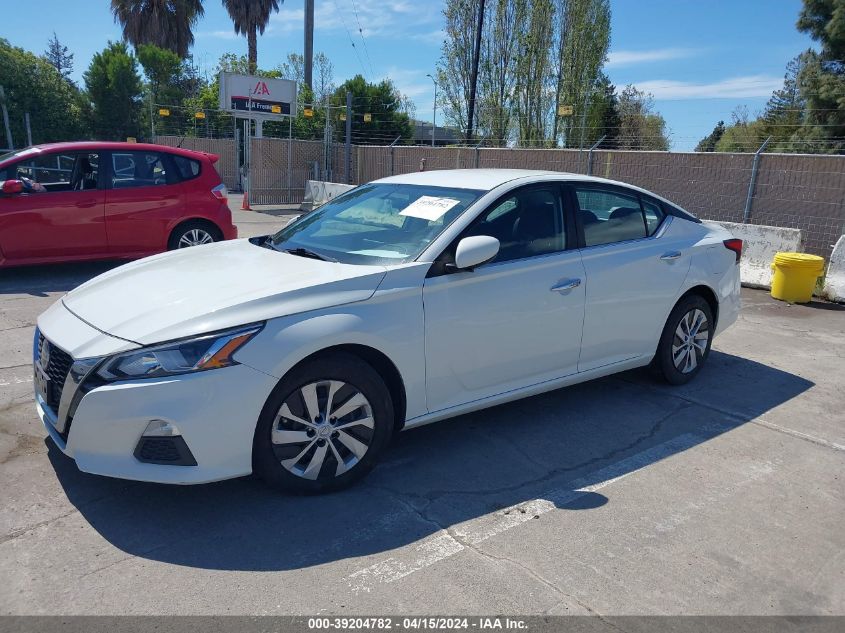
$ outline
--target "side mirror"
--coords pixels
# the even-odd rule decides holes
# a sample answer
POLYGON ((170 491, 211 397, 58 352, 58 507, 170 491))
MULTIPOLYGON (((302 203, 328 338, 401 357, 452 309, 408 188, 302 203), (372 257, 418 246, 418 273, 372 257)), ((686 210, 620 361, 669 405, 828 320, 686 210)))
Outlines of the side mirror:
POLYGON ((7 195, 18 194, 23 191, 23 183, 19 180, 5 180, 2 185, 2 193, 7 195))
POLYGON ((471 270, 475 267, 484 263, 494 258, 499 251, 500 245, 500 241, 492 236, 472 236, 464 238, 458 243, 455 255, 455 268, 462 270, 471 270))
POLYGON ((285 223, 285 224, 283 228, 285 228, 290 225, 301 217, 301 215, 296 215, 292 217, 285 223))

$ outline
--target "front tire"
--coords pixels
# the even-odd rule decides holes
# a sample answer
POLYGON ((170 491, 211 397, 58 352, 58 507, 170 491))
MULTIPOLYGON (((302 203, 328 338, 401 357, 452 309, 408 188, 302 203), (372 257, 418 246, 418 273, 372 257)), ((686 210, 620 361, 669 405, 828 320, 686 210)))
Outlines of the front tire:
POLYGON ((307 361, 294 369, 282 379, 266 403, 258 422, 254 439, 253 456, 255 472, 273 487, 287 492, 300 493, 317 493, 343 489, 365 476, 373 467, 391 438, 394 418, 392 399, 384 381, 370 365, 352 354, 338 352, 307 361))
POLYGON ((700 372, 709 355, 714 329, 714 323, 712 311, 707 301, 699 295, 689 295, 681 300, 672 311, 662 332, 657 351, 651 365, 655 374, 672 385, 680 385, 688 383, 700 372))

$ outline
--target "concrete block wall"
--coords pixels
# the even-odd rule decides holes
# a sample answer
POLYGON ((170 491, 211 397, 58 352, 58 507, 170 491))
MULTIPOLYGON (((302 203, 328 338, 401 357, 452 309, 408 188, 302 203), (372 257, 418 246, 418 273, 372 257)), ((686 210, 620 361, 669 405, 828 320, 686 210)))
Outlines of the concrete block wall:
POLYGON ((770 288, 772 276, 771 264, 777 252, 802 252, 802 231, 797 229, 726 222, 718 222, 736 237, 743 240, 743 254, 740 263, 740 273, 742 285, 758 288, 770 288))
POLYGON ((834 248, 830 258, 825 279, 824 290, 825 296, 832 301, 845 302, 845 236, 841 236, 837 242, 834 248))

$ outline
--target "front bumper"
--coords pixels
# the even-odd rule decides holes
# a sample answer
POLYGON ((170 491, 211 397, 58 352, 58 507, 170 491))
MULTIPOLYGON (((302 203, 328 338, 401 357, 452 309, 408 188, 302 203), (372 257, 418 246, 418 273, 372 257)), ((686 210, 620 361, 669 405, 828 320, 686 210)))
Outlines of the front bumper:
POLYGON ((174 377, 121 382, 98 386, 83 395, 70 420, 61 419, 36 392, 36 409, 48 433, 60 449, 75 460, 80 470, 94 474, 142 481, 177 484, 202 483, 246 475, 252 472, 252 446, 255 427, 263 405, 276 383, 276 379, 243 364, 230 367, 174 377), (176 424, 196 461, 193 466, 153 464, 140 461, 134 454, 145 429, 152 419, 176 424))

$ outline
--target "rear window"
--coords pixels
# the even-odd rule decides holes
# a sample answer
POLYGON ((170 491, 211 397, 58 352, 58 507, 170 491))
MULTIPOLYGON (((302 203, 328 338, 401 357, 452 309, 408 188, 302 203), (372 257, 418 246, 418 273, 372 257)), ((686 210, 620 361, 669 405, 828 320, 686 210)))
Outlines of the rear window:
POLYGON ((198 177, 201 172, 201 168, 200 161, 181 156, 173 156, 174 161, 181 180, 189 180, 198 177))

